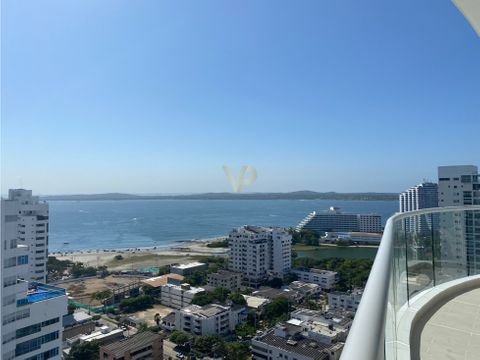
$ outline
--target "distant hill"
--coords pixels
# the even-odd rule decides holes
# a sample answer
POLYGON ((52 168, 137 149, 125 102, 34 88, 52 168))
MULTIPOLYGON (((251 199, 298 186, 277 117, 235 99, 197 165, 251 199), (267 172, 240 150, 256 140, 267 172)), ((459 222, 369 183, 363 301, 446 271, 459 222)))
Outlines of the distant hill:
POLYGON ((315 192, 314 191, 301 191, 281 193, 208 193, 181 195, 139 195, 115 193, 76 195, 63 195, 41 196, 42 200, 47 200, 51 201, 58 200, 168 200, 172 199, 181 200, 316 200, 320 199, 329 200, 361 200, 365 201, 374 200, 398 200, 398 193, 357 193, 315 192))

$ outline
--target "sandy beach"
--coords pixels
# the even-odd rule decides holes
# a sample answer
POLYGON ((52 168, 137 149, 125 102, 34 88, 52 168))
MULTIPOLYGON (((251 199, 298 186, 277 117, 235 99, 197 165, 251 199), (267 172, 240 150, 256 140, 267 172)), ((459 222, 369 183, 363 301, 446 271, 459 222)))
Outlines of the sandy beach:
POLYGON ((226 239, 226 237, 219 237, 210 239, 201 240, 179 241, 169 247, 158 247, 138 248, 120 249, 116 250, 110 249, 104 249, 86 250, 63 252, 51 252, 48 256, 54 256, 60 260, 70 260, 76 262, 80 262, 90 266, 99 266, 106 265, 112 270, 124 268, 128 266, 161 266, 177 262, 188 261, 192 258, 200 256, 217 255, 226 255, 229 248, 213 248, 207 247, 208 244, 226 239), (123 260, 115 260, 116 255, 121 255, 123 260))

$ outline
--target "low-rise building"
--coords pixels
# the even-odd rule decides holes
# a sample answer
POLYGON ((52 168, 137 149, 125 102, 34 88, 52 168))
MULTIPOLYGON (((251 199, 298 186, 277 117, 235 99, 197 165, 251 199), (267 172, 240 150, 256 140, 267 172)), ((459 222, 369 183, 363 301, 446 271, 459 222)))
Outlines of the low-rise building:
POLYGON ((89 334, 95 330, 95 323, 92 316, 87 313, 83 311, 77 311, 73 313, 65 315, 63 318, 63 328, 64 326, 63 335, 63 340, 65 340, 76 336, 80 334, 89 334))
POLYGON ((105 345, 100 347, 99 352, 99 360, 133 360, 137 359, 148 360, 162 359, 163 355, 163 336, 149 331, 145 331, 128 338, 105 345))
POLYGON ((328 294, 328 300, 329 308, 340 308, 351 311, 356 311, 360 303, 361 298, 363 294, 363 289, 356 289, 350 292, 332 292, 328 294))
POLYGON ((209 304, 204 306, 192 305, 175 311, 175 329, 179 331, 190 333, 196 336, 205 335, 224 335, 234 330, 237 325, 246 321, 247 315, 247 311, 245 307, 241 306, 225 306, 217 304, 209 304))
POLYGON ((208 268, 207 264, 198 262, 193 262, 191 263, 175 265, 171 266, 170 271, 172 273, 183 275, 189 275, 196 271, 204 270, 208 268))
POLYGON ((233 292, 238 291, 241 287, 242 279, 242 275, 241 273, 224 270, 220 270, 214 273, 208 274, 208 279, 206 283, 214 288, 224 288, 229 290, 233 292))
POLYGON ((99 331, 91 332, 93 333, 81 335, 76 338, 69 339, 72 343, 79 341, 80 343, 89 342, 95 341, 101 344, 109 343, 123 338, 123 330, 119 328, 111 330, 108 326, 102 326, 99 331))
POLYGON ((175 312, 171 312, 161 319, 160 324, 159 326, 163 329, 168 331, 172 331, 175 330, 175 312))
POLYGON ((381 233, 357 232, 327 232, 324 237, 320 238, 320 243, 334 243, 338 240, 348 240, 355 244, 379 245, 381 241, 382 235, 381 233))
POLYGON ((341 329, 349 330, 353 321, 354 313, 352 312, 341 309, 335 309, 327 311, 317 310, 313 310, 300 308, 294 311, 290 315, 292 319, 297 319, 303 321, 320 323, 326 326, 333 327, 341 329))
POLYGON ((333 288, 333 287, 338 281, 338 273, 333 271, 327 270, 323 270, 312 268, 307 268, 303 269, 295 269, 291 271, 298 276, 298 280, 319 285, 322 289, 327 291, 333 288))
POLYGON ((206 291, 202 288, 196 287, 192 287, 188 284, 184 283, 186 284, 178 285, 168 284, 161 286, 161 304, 175 309, 179 309, 190 305, 192 301, 194 296, 198 294, 202 294, 206 291))
POLYGON ((242 295, 246 301, 247 303, 247 307, 250 309, 255 310, 255 312, 259 314, 263 313, 264 310, 267 304, 270 303, 270 300, 265 298, 247 295, 242 295))
POLYGON ((311 297, 315 297, 319 296, 322 292, 322 289, 320 285, 312 283, 309 283, 301 281, 294 281, 288 285, 288 289, 290 290, 298 293, 299 297, 297 301, 303 300, 305 298, 311 297))
POLYGON ((303 297, 298 291, 286 288, 282 289, 278 289, 269 287, 260 287, 257 291, 252 292, 252 296, 263 298, 267 299, 272 300, 278 297, 283 297, 287 299, 292 302, 296 302, 303 297))
POLYGON ((171 274, 165 274, 160 276, 148 278, 141 281, 143 285, 148 285, 153 287, 154 288, 159 288, 167 284, 180 285, 185 282, 184 281, 184 276, 179 274, 169 273, 171 274))
POLYGON ((252 356, 253 360, 277 359, 316 360, 339 360, 343 347, 343 343, 327 344, 322 343, 310 337, 302 326, 291 323, 285 323, 279 325, 252 339, 252 356))

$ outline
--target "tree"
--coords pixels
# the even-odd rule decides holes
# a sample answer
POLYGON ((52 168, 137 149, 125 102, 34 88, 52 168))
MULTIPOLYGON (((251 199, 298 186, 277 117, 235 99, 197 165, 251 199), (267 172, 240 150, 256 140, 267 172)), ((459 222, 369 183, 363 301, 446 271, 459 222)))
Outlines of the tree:
POLYGON ((295 273, 291 272, 285 275, 283 280, 284 284, 289 284, 294 281, 298 280, 298 275, 295 273))
POLYGON ((115 256, 114 259, 114 260, 119 261, 123 260, 124 259, 122 255, 119 254, 115 256))
POLYGON ((151 296, 147 295, 142 295, 135 297, 122 299, 119 304, 120 311, 121 310, 127 312, 134 312, 144 310, 150 307, 153 303, 153 299, 151 296))
POLYGON ((156 288, 152 286, 147 284, 142 287, 142 290, 145 295, 153 296, 157 293, 157 289, 156 288))
POLYGON ((267 304, 263 315, 263 319, 270 324, 273 324, 288 319, 289 307, 290 309, 289 300, 284 297, 279 297, 274 299, 271 303, 267 304))
POLYGON ((254 336, 256 332, 256 327, 251 324, 247 322, 245 323, 243 323, 236 326, 235 330, 235 334, 240 337, 245 338, 245 337, 254 336))
POLYGON ((195 337, 193 348, 196 351, 201 354, 219 353, 217 352, 223 353, 223 349, 224 343, 223 339, 219 336, 214 336, 207 335, 203 336, 199 336, 195 337))
POLYGON ((77 307, 75 304, 71 303, 69 303, 67 307, 68 314, 73 314, 77 307))
POLYGON ((207 275, 205 271, 195 271, 190 275, 185 278, 186 282, 193 286, 197 286, 204 285, 207 283, 207 275))
POLYGON ((178 345, 181 345, 186 343, 190 341, 191 340, 191 336, 189 334, 179 331, 174 330, 170 336, 170 341, 178 345))
POLYGON ((276 277, 266 282, 266 285, 271 287, 279 289, 280 288, 283 286, 283 280, 280 278, 276 277))
POLYGON ((230 342, 225 344, 225 354, 224 358, 227 360, 244 360, 249 359, 251 354, 248 343, 240 342, 230 342))
POLYGON ((246 305, 247 303, 244 297, 240 293, 236 292, 237 293, 231 293, 228 297, 228 299, 232 301, 232 303, 239 305, 246 305))
POLYGON ((165 275, 165 274, 169 274, 170 272, 170 265, 167 265, 159 267, 158 276, 165 275))
POLYGON ((202 306, 215 302, 221 303, 225 303, 226 299, 227 299, 230 292, 228 289, 222 288, 217 288, 212 291, 205 294, 198 294, 194 296, 192 300, 192 304, 202 306))
POLYGON ((99 360, 99 344, 95 341, 91 342, 77 343, 73 345, 67 358, 67 360, 99 360))

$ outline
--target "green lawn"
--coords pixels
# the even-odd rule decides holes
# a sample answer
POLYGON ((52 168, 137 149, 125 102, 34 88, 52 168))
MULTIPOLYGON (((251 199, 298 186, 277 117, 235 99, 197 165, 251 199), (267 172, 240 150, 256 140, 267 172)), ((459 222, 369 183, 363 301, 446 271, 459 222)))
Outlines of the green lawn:
POLYGON ((333 257, 346 258, 350 259, 355 258, 374 259, 377 251, 377 247, 361 247, 351 246, 347 247, 325 246, 312 246, 298 245, 298 244, 293 246, 293 250, 297 251, 298 257, 308 257, 316 259, 323 259, 333 257))

